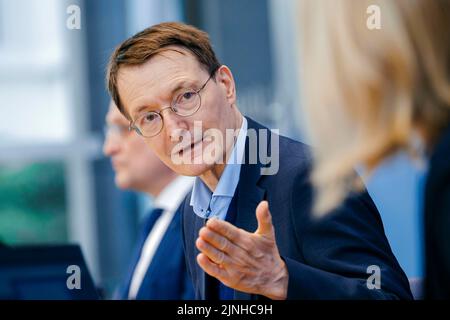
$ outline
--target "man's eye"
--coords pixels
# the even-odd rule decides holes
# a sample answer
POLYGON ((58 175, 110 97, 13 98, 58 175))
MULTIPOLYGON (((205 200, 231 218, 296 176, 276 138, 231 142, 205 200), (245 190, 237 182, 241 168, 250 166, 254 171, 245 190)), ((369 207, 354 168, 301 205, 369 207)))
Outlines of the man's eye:
POLYGON ((190 101, 194 96, 196 94, 193 92, 186 92, 180 96, 179 102, 181 102, 181 103, 190 101))
POLYGON ((185 99, 189 99, 193 97, 194 93, 190 92, 186 92, 185 94, 184 92, 183 98, 185 99))
POLYGON ((144 121, 147 122, 151 122, 157 120, 158 115, 157 117, 157 115, 152 113, 153 114, 148 114, 144 116, 144 121))

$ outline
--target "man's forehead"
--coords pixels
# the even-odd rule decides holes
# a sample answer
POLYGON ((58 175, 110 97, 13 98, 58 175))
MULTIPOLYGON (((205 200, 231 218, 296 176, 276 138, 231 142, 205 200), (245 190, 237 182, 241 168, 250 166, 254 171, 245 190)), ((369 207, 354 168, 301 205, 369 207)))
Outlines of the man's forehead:
POLYGON ((134 75, 136 71, 146 71, 151 73, 151 78, 157 79, 161 76, 169 76, 175 73, 189 73, 196 72, 202 67, 195 56, 188 50, 181 48, 172 46, 156 54, 143 64, 134 66, 124 66, 119 69, 118 75, 119 81, 134 75))

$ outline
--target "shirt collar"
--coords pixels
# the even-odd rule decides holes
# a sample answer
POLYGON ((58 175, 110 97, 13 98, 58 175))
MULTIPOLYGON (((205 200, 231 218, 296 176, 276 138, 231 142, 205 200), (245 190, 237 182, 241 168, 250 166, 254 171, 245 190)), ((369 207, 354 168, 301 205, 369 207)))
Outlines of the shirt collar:
POLYGON ((191 195, 190 204, 197 215, 203 218, 207 217, 206 211, 208 208, 217 215, 224 217, 225 213, 223 211, 228 209, 229 203, 233 197, 239 181, 241 165, 245 150, 245 142, 247 134, 247 121, 245 117, 244 118, 231 154, 227 161, 225 168, 220 178, 214 193, 212 193, 199 177, 195 178, 194 184, 191 195), (224 203, 218 203, 216 208, 212 207, 218 202, 210 201, 214 198, 228 198, 229 200, 224 206, 224 203))

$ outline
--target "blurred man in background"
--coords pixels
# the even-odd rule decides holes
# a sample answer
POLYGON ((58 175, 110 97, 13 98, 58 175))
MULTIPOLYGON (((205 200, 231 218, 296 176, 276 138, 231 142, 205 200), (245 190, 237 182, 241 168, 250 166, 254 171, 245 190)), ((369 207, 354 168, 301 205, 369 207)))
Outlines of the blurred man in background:
POLYGON ((183 251, 180 215, 178 207, 192 187, 192 182, 191 178, 179 176, 161 162, 158 158, 145 144, 142 138, 133 131, 128 131, 128 121, 118 110, 114 103, 111 103, 106 118, 107 129, 104 145, 104 154, 110 157, 115 173, 115 183, 121 189, 127 189, 145 193, 153 198, 153 209, 145 218, 133 254, 129 269, 113 298, 117 299, 193 299, 192 283, 187 273, 183 251))

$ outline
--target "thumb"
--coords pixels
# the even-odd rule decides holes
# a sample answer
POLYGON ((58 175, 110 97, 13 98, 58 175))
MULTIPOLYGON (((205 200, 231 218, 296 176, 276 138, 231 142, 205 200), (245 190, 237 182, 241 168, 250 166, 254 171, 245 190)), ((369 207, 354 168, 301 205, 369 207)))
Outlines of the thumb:
POLYGON ((271 236, 273 232, 272 218, 269 210, 269 206, 267 201, 261 201, 257 207, 256 210, 256 216, 258 223, 258 228, 256 231, 257 234, 264 235, 269 235, 271 236))

